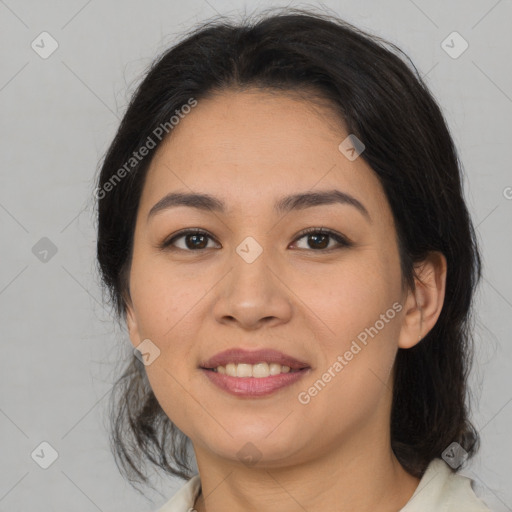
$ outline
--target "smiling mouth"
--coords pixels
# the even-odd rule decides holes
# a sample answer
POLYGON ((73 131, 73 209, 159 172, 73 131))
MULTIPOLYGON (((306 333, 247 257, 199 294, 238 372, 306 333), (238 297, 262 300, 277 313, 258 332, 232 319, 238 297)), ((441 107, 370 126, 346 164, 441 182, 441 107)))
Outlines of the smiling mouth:
POLYGON ((270 348, 262 348, 255 350, 249 350, 241 347, 228 349, 215 355, 209 359, 200 363, 199 368, 210 383, 220 390, 237 397, 250 399, 268 396, 292 385, 312 371, 309 364, 292 356, 270 348))

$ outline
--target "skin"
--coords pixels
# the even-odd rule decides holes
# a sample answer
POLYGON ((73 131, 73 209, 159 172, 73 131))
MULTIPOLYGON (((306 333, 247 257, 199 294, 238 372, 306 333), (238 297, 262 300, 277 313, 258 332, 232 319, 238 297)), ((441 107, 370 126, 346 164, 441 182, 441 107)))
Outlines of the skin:
POLYGON ((198 512, 278 510, 282 512, 323 510, 352 511, 396 511, 407 503, 420 481, 401 467, 391 449, 389 425, 393 384, 391 370, 398 348, 411 348, 433 327, 441 311, 445 291, 446 261, 443 255, 434 252, 416 268, 419 276, 415 291, 402 287, 394 218, 377 176, 361 157, 351 162, 337 148, 349 133, 326 106, 311 103, 294 94, 228 90, 201 101, 179 124, 154 156, 144 186, 136 222, 127 308, 127 326, 134 346, 149 338, 161 353, 146 369, 152 388, 166 414, 192 440, 203 490, 194 507, 198 512), (210 383, 198 365, 218 352, 234 347, 250 349, 274 348, 308 363, 312 370, 298 382, 267 397, 247 398, 231 396, 210 383), (363 331, 377 321, 397 301, 403 308, 306 406, 298 401, 298 394, 312 386, 363 331), (337 189, 355 196, 368 210, 371 221, 349 204, 322 205, 278 215, 271 209, 275 200, 289 193, 337 189), (147 220, 149 209, 169 192, 206 192, 226 202, 226 214, 182 206, 164 210, 147 220), (330 252, 299 233, 307 227, 332 229, 354 243, 349 247, 340 246, 334 239, 328 239, 330 252), (183 228, 200 228, 212 236, 195 243, 204 249, 187 249, 186 238, 177 239, 174 251, 157 246, 183 228), (251 264, 240 257, 235 248, 249 235, 262 247, 263 253, 251 264), (261 458, 252 466, 245 465, 237 453, 250 441, 261 458))

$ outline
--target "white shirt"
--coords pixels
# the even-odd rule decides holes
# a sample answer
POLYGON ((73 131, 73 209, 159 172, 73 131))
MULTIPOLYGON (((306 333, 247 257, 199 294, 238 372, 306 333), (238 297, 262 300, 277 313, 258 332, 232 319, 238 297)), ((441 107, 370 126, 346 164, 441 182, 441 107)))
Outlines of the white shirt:
MULTIPOLYGON (((407 503, 399 512, 492 512, 475 494, 471 485, 472 480, 462 475, 453 473, 449 466, 440 458, 436 458, 428 466, 417 488, 407 503)), ((156 512, 192 512, 195 501, 200 492, 201 486, 199 475, 197 474, 181 487, 173 498, 156 512)))

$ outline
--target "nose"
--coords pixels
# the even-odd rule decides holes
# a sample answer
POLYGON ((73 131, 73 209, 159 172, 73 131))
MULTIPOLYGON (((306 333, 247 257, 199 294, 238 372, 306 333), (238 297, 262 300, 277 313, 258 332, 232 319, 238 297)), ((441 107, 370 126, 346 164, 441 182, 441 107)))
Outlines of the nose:
POLYGON ((221 282, 217 298, 213 308, 213 312, 217 322, 226 324, 233 323, 246 330, 254 330, 267 325, 276 325, 287 322, 292 318, 293 307, 291 299, 292 293, 284 281, 281 273, 276 266, 276 262, 271 261, 264 249, 256 259, 244 258, 243 252, 239 253, 235 251, 230 259, 231 270, 221 282))

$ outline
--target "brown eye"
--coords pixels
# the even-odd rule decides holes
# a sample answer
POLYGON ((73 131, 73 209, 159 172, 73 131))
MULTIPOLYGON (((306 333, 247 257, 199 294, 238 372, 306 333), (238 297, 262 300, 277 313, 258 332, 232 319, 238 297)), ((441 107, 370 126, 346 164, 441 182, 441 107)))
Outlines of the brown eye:
POLYGON ((175 235, 170 239, 166 241, 162 244, 161 248, 172 249, 179 249, 187 251, 196 251, 208 248, 208 243, 209 239, 213 240, 213 238, 206 232, 198 230, 185 230, 175 235), (179 244, 176 243, 180 240, 179 244))
POLYGON ((310 228, 302 232, 300 237, 295 240, 297 241, 302 239, 306 239, 306 247, 299 247, 300 249, 321 250, 329 250, 343 247, 347 247, 352 245, 345 237, 333 231, 320 228, 310 228), (332 239, 337 243, 333 246, 329 246, 332 239))

